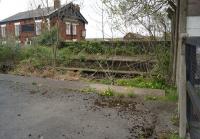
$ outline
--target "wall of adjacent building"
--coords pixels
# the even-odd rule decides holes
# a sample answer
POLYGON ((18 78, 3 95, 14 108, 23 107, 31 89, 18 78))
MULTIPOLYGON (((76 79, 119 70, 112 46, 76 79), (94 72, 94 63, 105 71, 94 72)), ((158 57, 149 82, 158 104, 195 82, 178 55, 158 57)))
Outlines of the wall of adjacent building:
POLYGON ((200 0, 188 0, 188 10, 187 14, 188 12, 187 21, 187 32, 190 37, 195 37, 200 36, 200 0))

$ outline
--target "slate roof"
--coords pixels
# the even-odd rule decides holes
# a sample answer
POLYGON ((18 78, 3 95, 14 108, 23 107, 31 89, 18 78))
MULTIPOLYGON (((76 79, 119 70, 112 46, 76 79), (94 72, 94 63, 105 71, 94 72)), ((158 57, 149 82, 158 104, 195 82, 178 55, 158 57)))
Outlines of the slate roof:
MULTIPOLYGON (((55 8, 52 7, 48 8, 40 8, 33 10, 22 12, 19 13, 5 19, 1 21, 0 20, 0 24, 4 24, 8 22, 16 21, 26 19, 36 18, 40 19, 42 17, 46 17, 59 10, 59 9, 55 10, 53 9, 55 8)), ((79 11, 77 15, 76 14, 77 18, 78 19, 84 21, 85 23, 89 23, 87 21, 79 11)), ((66 6, 66 7, 70 5, 71 4, 67 4, 63 6, 60 9, 62 8, 66 6)))
POLYGON ((41 16, 46 16, 55 9, 51 8, 41 8, 39 9, 31 10, 29 11, 21 12, 5 19, 1 21, 0 22, 0 23, 4 23, 12 21, 15 21, 23 19, 38 18, 43 17, 41 16))

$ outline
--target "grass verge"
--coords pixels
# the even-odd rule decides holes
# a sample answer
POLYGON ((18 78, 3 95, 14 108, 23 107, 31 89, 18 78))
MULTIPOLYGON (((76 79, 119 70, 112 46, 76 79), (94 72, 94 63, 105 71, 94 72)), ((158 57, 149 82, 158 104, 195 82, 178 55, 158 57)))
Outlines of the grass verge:
MULTIPOLYGON (((163 80, 156 79, 152 78, 136 77, 137 78, 127 79, 115 79, 115 85, 122 86, 132 87, 145 88, 156 89, 160 89, 165 90, 165 98, 151 97, 148 97, 145 99, 150 100, 155 100, 162 99, 171 101, 176 102, 178 99, 178 95, 176 87, 166 84, 167 83, 163 80)), ((108 79, 100 79, 102 80, 97 80, 94 82, 103 83, 101 84, 111 85, 112 83, 113 82, 108 79)))

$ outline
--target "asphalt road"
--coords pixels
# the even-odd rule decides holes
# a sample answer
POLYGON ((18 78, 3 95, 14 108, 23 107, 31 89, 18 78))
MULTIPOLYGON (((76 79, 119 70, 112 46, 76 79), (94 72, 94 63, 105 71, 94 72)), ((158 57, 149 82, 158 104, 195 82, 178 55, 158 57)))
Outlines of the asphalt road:
MULTIPOLYGON (((72 91, 74 85, 85 86, 85 84, 69 82, 65 82, 47 79, 14 76, 10 75, 4 75, 0 74, 0 139, 130 139, 139 138, 142 134, 147 138, 153 137, 155 133, 156 125, 155 125, 158 119, 157 114, 152 112, 144 107, 142 102, 139 102, 134 100, 129 102, 126 99, 124 104, 121 100, 104 99, 96 94, 85 94, 72 91)), ((167 120, 166 116, 171 112, 164 112, 165 118, 167 120)), ((164 130, 166 130, 168 126, 164 125, 164 130)), ((159 126, 158 129, 162 129, 159 126)))
MULTIPOLYGON (((124 139, 131 135, 130 134, 127 125, 128 120, 124 120, 119 117, 114 109, 106 109, 97 111, 92 109, 92 100, 99 96, 89 94, 89 96, 84 94, 76 93, 61 89, 55 88, 52 85, 48 87, 48 84, 34 84, 41 81, 35 80, 31 83, 30 81, 26 83, 18 78, 12 78, 4 76, 4 77, 0 78, 0 139, 68 139, 124 139), (110 114, 113 115, 109 117, 105 116, 110 114)), ((50 81, 50 85, 53 81, 50 81)))

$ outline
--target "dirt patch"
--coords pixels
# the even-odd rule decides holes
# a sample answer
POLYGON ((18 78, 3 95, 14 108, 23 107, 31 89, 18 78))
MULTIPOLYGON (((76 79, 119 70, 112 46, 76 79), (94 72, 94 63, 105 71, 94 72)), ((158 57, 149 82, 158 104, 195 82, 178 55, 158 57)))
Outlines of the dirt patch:
POLYGON ((132 100, 128 100, 128 98, 124 99, 125 98, 113 97, 102 97, 104 96, 100 97, 101 98, 97 99, 96 98, 95 105, 105 108, 103 107, 115 108, 130 110, 135 110, 135 109, 137 102, 135 102, 132 100))
MULTIPOLYGON (((117 109, 118 113, 118 117, 119 115, 122 119, 126 119, 129 120, 129 131, 131 135, 131 138, 162 138, 164 133, 165 134, 169 134, 175 132, 177 127, 173 126, 168 120, 170 120, 171 119, 164 120, 160 123, 160 119, 165 118, 171 114, 167 113, 169 114, 158 114, 159 112, 163 113, 162 110, 153 110, 155 107, 164 106, 164 104, 160 105, 160 103, 156 102, 146 102, 141 98, 138 97, 133 99, 132 98, 128 98, 108 97, 101 97, 97 99, 96 99, 94 103, 95 106, 103 108, 112 108, 117 109)), ((175 106, 171 105, 170 110, 171 109, 175 106)), ((165 109, 167 111, 170 109, 165 109)))
POLYGON ((13 72, 10 72, 11 74, 23 76, 32 76, 46 78, 50 78, 64 81, 65 80, 75 81, 80 80, 80 76, 81 76, 79 72, 67 71, 60 71, 56 70, 51 67, 47 67, 40 69, 34 68, 34 67, 30 65, 26 65, 27 64, 23 65, 20 65, 17 67, 16 68, 13 72))

